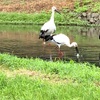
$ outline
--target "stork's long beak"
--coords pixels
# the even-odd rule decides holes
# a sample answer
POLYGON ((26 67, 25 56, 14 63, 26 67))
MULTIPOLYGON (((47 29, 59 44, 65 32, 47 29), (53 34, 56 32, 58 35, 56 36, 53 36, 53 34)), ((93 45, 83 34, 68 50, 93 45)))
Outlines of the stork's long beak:
POLYGON ((75 47, 77 55, 76 54, 77 58, 79 58, 79 52, 78 47, 75 47))
POLYGON ((61 14, 58 10, 54 10, 58 13, 61 14))

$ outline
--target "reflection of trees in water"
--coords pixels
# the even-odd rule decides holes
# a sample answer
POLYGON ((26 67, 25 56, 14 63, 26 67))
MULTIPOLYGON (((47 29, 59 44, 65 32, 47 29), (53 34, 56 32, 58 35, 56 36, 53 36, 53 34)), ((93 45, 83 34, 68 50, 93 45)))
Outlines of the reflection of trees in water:
POLYGON ((57 30, 56 33, 63 33, 68 35, 72 34, 70 35, 73 36, 76 34, 79 34, 80 36, 91 37, 98 38, 99 40, 100 36, 100 27, 96 26, 98 27, 87 27, 73 26, 57 26, 57 30))
POLYGON ((0 42, 2 39, 2 41, 6 40, 9 41, 13 40, 11 41, 19 41, 20 42, 21 41, 25 43, 30 43, 32 41, 35 43, 38 39, 38 37, 36 33, 33 34, 32 32, 28 33, 30 32, 23 33, 11 32, 0 32, 0 42))
POLYGON ((100 28, 98 27, 93 27, 89 28, 91 27, 85 28, 86 27, 82 28, 79 30, 79 33, 84 36, 92 37, 96 37, 100 38, 100 28))

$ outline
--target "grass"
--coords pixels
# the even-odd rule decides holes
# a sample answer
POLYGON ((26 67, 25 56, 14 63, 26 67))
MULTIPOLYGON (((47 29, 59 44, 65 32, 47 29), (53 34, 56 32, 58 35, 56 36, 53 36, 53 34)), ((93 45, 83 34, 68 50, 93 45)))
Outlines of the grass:
POLYGON ((80 79, 84 81, 85 80, 92 80, 92 81, 96 79, 96 77, 99 81, 100 78, 99 73, 100 75, 99 71, 100 71, 99 69, 94 66, 96 65, 91 65, 87 63, 81 64, 83 63, 75 63, 74 61, 66 62, 59 61, 57 62, 49 62, 39 59, 40 58, 35 59, 31 58, 32 59, 24 58, 19 58, 15 56, 13 56, 6 54, 0 54, 0 63, 3 67, 3 65, 12 70, 21 68, 25 68, 29 70, 35 70, 39 71, 39 70, 43 72, 54 74, 58 74, 61 78, 65 78, 69 76, 69 77, 75 79, 73 78, 77 78, 80 79), (93 75, 93 79, 92 77, 93 75), (75 74, 76 73, 78 74, 75 74))
POLYGON ((99 100, 100 96, 100 68, 97 67, 88 63, 75 63, 74 61, 66 62, 59 61, 53 62, 49 61, 45 61, 41 59, 27 58, 19 58, 16 56, 11 55, 7 54, 0 54, 0 100, 32 100, 33 98, 36 100, 81 100, 99 100))
POLYGON ((2 81, 4 84, 3 88, 0 89, 0 91, 2 91, 1 95, 0 93, 0 98, 3 100, 10 100, 8 99, 13 100, 33 100, 33 97, 36 100, 56 100, 54 99, 59 100, 67 100, 65 99, 72 100, 72 99, 79 100, 100 100, 98 99, 99 97, 99 88, 96 88, 98 87, 91 85, 93 84, 79 84, 76 82, 77 83, 65 84, 51 84, 48 82, 36 79, 33 80, 28 77, 24 76, 17 76, 14 78, 7 78, 6 76, 2 75, 3 78, 2 81))
POLYGON ((34 22, 33 20, 33 16, 28 14, 22 13, 7 13, 1 12, 0 15, 0 23, 9 23, 14 24, 12 23, 17 24, 15 23, 20 24, 21 22, 21 24, 25 23, 29 23, 34 22))
POLYGON ((94 4, 94 8, 92 8, 92 11, 95 12, 99 11, 100 13, 100 2, 98 2, 94 4))
MULTIPOLYGON (((28 25, 26 24, 30 25, 34 24, 32 25, 36 24, 34 25, 38 24, 36 25, 40 24, 40 25, 49 20, 50 18, 51 13, 50 12, 48 13, 44 12, 31 14, 23 13, 17 13, 13 12, 11 13, 7 13, 1 12, 0 15, 0 24, 17 24, 18 25, 19 24, 24 25, 28 25)), ((88 22, 80 20, 81 19, 77 19, 75 14, 74 13, 70 13, 66 15, 67 14, 62 13, 61 15, 56 14, 55 17, 55 23, 59 25, 88 25, 88 22)))
MULTIPOLYGON (((45 13, 47 12, 42 11, 44 12, 31 14, 25 13, 19 13, 13 12, 9 13, 1 12, 0 15, 0 23, 3 24, 23 24, 21 25, 28 24, 30 25, 35 24, 43 24, 44 22, 49 20, 51 15, 51 12, 45 13)), ((64 19, 63 13, 62 15, 60 15, 56 14, 55 17, 55 22, 58 24, 65 24, 64 19)))
POLYGON ((93 0, 84 0, 80 2, 79 0, 76 0, 75 4, 75 8, 74 11, 78 13, 90 11, 93 12, 100 12, 100 2, 97 0, 94 4, 93 0))

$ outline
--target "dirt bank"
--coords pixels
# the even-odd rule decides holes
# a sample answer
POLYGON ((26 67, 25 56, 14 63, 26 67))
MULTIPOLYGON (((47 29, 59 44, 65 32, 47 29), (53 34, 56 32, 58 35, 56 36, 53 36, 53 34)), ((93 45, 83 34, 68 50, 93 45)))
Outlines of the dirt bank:
POLYGON ((65 7, 68 8, 73 9, 74 1, 72 0, 0 0, 0 11, 7 12, 28 12, 29 13, 38 12, 42 10, 50 10, 53 5, 57 7, 59 9, 61 9, 65 7))

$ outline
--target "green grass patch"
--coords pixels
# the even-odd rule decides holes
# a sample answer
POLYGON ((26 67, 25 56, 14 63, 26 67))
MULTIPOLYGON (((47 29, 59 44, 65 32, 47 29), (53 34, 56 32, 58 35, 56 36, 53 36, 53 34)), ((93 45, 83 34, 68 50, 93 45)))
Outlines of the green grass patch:
POLYGON ((18 58, 17 56, 13 56, 6 54, 0 54, 0 64, 3 66, 8 66, 6 67, 12 70, 21 68, 25 68, 30 70, 34 70, 41 71, 46 73, 57 74, 62 78, 64 78, 68 77, 74 79, 78 79, 80 81, 88 81, 86 80, 91 81, 100 80, 100 69, 94 65, 93 65, 86 63, 75 63, 75 62, 71 60, 70 62, 64 62, 60 61, 54 62, 49 61, 49 62, 43 60, 38 58, 37 59, 29 58, 31 59, 25 58, 18 58))
MULTIPOLYGON (((43 24, 44 22, 49 20, 51 15, 51 13, 48 13, 44 12, 31 14, 25 13, 13 13, 15 12, 9 13, 1 12, 0 15, 0 23, 3 24, 3 23, 8 24, 6 23, 11 24, 43 24)), ((55 18, 59 21, 57 23, 63 20, 62 19, 62 18, 59 14, 59 18, 58 15, 54 15, 58 18, 55 18)))
POLYGON ((1 12, 0 15, 0 23, 9 23, 14 24, 12 23, 17 24, 30 23, 35 22, 33 20, 33 16, 29 14, 21 13, 9 13, 1 12))
POLYGON ((74 11, 79 13, 84 12, 90 11, 93 12, 100 12, 100 2, 97 1, 93 2, 93 0, 84 0, 82 1, 76 0, 75 4, 75 8, 74 11))
POLYGON ((93 12, 100 12, 100 2, 96 2, 94 5, 94 7, 92 9, 93 12))
MULTIPOLYGON (((27 25, 27 24, 31 25, 34 24, 32 25, 37 24, 42 24, 49 20, 51 15, 51 12, 45 13, 47 12, 42 11, 44 12, 31 14, 23 13, 15 13, 13 12, 9 13, 1 12, 0 15, 0 24, 16 24, 27 25)), ((65 25, 70 25, 68 24, 77 25, 86 25, 89 23, 87 22, 81 21, 81 20, 76 18, 76 14, 75 14, 71 12, 69 13, 61 13, 61 15, 57 14, 55 14, 55 22, 56 24, 65 25)))
POLYGON ((16 56, 11 55, 7 54, 0 54, 0 68, 2 72, 0 72, 0 99, 3 100, 32 100, 33 98, 36 100, 79 100, 100 100, 97 98, 100 98, 100 68, 97 67, 88 63, 75 63, 74 61, 66 62, 59 61, 53 62, 49 61, 45 61, 41 59, 25 58, 19 58, 16 56), (39 77, 40 76, 32 77, 36 74, 34 74, 30 76, 26 74, 20 74, 16 72, 17 73, 16 75, 14 74, 17 69, 26 69, 27 72, 27 70, 41 72, 41 74, 45 74, 46 75, 45 77, 39 77), (13 73, 12 75, 8 77, 7 73, 8 71, 6 70, 9 70, 9 74, 13 73), (52 75, 47 79, 49 80, 45 80, 45 78, 47 76, 48 78, 48 75, 52 75), (57 77, 58 77, 59 82, 55 79, 53 79, 57 77), (51 81, 54 80, 56 81, 51 81))
POLYGON ((0 86, 2 86, 2 88, 0 88, 0 99, 3 100, 32 100, 34 98, 36 100, 41 100, 39 99, 44 100, 73 100, 73 99, 78 100, 100 100, 97 98, 100 98, 99 92, 100 94, 100 88, 97 87, 91 83, 92 84, 86 83, 78 83, 76 82, 68 84, 52 84, 46 81, 41 80, 37 79, 30 79, 29 77, 23 76, 18 76, 11 78, 6 77, 5 75, 0 73, 0 77, 2 77, 2 80, 0 80, 0 86), (1 84, 4 83, 4 85, 1 84))

